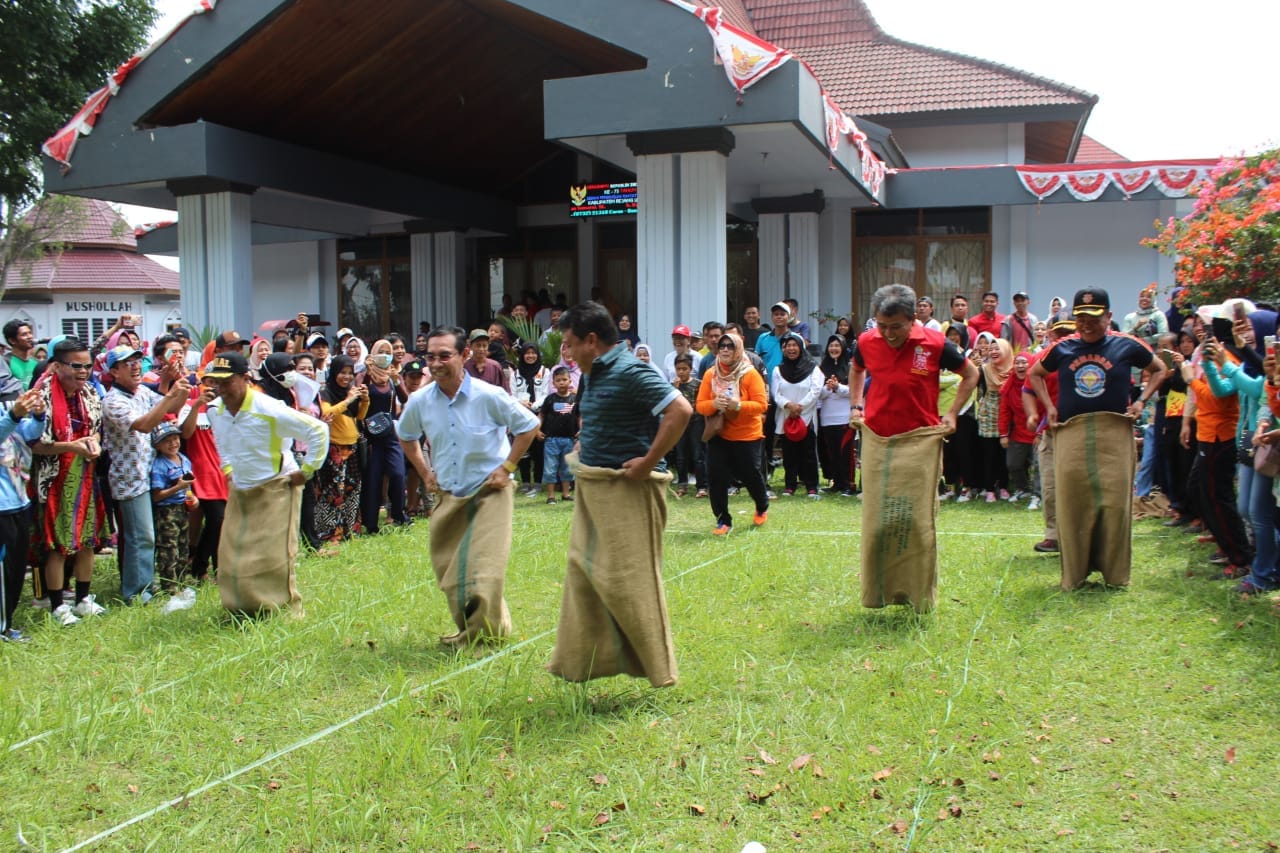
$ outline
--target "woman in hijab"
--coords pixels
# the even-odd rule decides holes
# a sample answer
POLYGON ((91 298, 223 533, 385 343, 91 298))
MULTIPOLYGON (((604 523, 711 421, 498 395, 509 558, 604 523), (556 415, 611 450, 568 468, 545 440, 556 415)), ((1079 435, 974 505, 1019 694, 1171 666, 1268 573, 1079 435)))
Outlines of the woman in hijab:
POLYGON ((849 428, 850 407, 848 383, 851 357, 856 342, 848 342, 838 333, 828 337, 825 354, 819 366, 823 377, 818 416, 819 432, 825 452, 828 479, 832 480, 832 490, 847 498, 855 494, 852 483, 856 462, 855 432, 849 428))
POLYGON ((698 390, 696 409, 705 419, 721 414, 724 423, 718 433, 706 442, 705 463, 711 509, 716 518, 715 535, 726 535, 731 529, 733 520, 728 508, 728 486, 735 480, 742 481, 755 503, 753 523, 757 527, 765 523, 769 506, 766 486, 760 470, 759 457, 764 437, 762 419, 769 403, 763 379, 746 356, 741 338, 735 333, 726 333, 717 341, 714 365, 705 372, 698 390))
POLYGON ((393 350, 389 341, 381 339, 372 344, 365 374, 360 381, 367 387, 368 406, 363 420, 364 432, 368 442, 367 460, 362 483, 361 515, 364 533, 373 534, 379 532, 379 518, 383 503, 383 482, 385 477, 389 520, 398 527, 411 523, 405 512, 406 492, 405 461, 394 423, 399 416, 404 397, 399 378, 399 365, 395 364, 393 350))
MULTIPOLYGON (((956 496, 957 502, 968 502, 972 496, 970 491, 977 478, 976 474, 977 426, 972 395, 956 417, 956 430, 943 445, 943 500, 956 496)), ((943 370, 940 375, 939 414, 949 411, 957 393, 960 377, 951 371, 943 370)), ((969 344, 968 326, 958 323, 951 323, 946 326, 945 335, 967 358, 972 355, 969 344)))
POLYGON ((345 355, 333 356, 325 386, 321 393, 321 411, 330 428, 330 446, 325 462, 315 477, 317 493, 316 530, 320 539, 332 542, 343 541, 351 536, 359 518, 362 477, 357 450, 360 437, 357 420, 363 418, 368 409, 368 387, 356 382, 353 359, 345 355))
MULTIPOLYGON (((536 343, 526 342, 520 347, 512 385, 514 398, 531 412, 538 413, 552 385, 551 371, 542 364, 540 351, 536 343)), ((542 478, 544 441, 540 438, 535 438, 528 451, 518 462, 522 489, 526 494, 537 495, 542 478)))
POLYGON ((265 360, 272 352, 272 344, 269 340, 255 336, 252 341, 248 358, 249 374, 254 381, 261 384, 261 367, 265 360))
POLYGON ((986 503, 994 503, 997 499, 1008 500, 1009 496, 1007 489, 1008 473, 1004 450, 1001 446, 999 424, 1000 390, 1013 369, 1013 353, 1010 343, 987 332, 982 332, 975 347, 980 355, 981 374, 976 392, 977 400, 975 407, 978 429, 977 449, 980 461, 980 486, 986 503))
POLYGON ((640 341, 631 318, 629 314, 624 313, 617 317, 616 324, 618 331, 618 343, 624 343, 633 351, 640 341))
POLYGON ((803 337, 791 331, 781 338, 782 363, 772 371, 771 392, 777 407, 774 433, 782 437, 783 462, 785 475, 785 495, 792 496, 800 483, 804 486, 809 497, 815 500, 819 499, 816 448, 813 420, 823 385, 823 375, 806 351, 803 337))
POLYGON ((652 359, 651 349, 647 343, 637 343, 634 348, 634 353, 638 359, 651 367, 661 375, 663 375, 661 369, 652 359))

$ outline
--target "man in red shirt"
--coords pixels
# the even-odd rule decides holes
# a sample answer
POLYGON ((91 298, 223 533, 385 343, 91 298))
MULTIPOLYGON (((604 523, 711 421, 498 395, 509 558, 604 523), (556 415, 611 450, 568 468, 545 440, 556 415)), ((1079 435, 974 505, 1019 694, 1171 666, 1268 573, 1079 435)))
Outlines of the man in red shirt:
POLYGON ((995 292, 985 292, 982 297, 982 311, 968 321, 971 340, 976 340, 977 336, 983 332, 989 332, 995 337, 999 338, 1001 334, 1001 328, 1006 316, 997 313, 999 297, 995 292))
POLYGON ((916 301, 913 291, 902 285, 889 285, 875 292, 872 302, 876 327, 861 334, 851 367, 849 382, 852 426, 859 428, 865 423, 873 432, 883 437, 901 434, 923 426, 933 426, 945 422, 954 433, 957 413, 967 401, 978 380, 978 368, 940 333, 915 322, 916 301), (962 376, 955 400, 946 415, 938 416, 939 372, 943 367, 962 376), (865 394, 866 405, 864 410, 864 380, 869 371, 872 381, 865 394))
POLYGON ((861 551, 861 601, 864 607, 881 607, 887 604, 910 604, 919 612, 930 610, 935 603, 937 587, 936 515, 943 435, 955 432, 958 412, 968 400, 978 381, 978 368, 939 332, 915 321, 916 295, 909 287, 895 284, 878 289, 870 301, 876 327, 861 334, 850 371, 850 425, 858 430, 865 425, 862 448, 863 495, 861 551), (961 376, 954 401, 945 415, 938 415, 939 375, 944 368, 961 376), (871 377, 864 410, 864 380, 869 372, 871 377))

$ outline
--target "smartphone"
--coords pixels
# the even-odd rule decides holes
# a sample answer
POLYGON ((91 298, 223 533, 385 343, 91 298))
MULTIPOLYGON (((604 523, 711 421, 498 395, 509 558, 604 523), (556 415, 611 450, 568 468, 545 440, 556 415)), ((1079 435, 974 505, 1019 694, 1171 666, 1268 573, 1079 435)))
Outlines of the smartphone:
POLYGON ((1276 336, 1274 335, 1264 336, 1264 349, 1266 353, 1275 356, 1276 336))
POLYGON ((1172 351, 1165 349, 1167 350, 1159 350, 1159 356, 1167 368, 1171 368, 1173 365, 1172 351))
POLYGON ((193 474, 189 472, 185 472, 180 479, 185 482, 191 482, 195 479, 193 474))
POLYGON ((1242 301, 1236 301, 1233 306, 1233 313, 1234 319, 1238 321, 1247 319, 1247 314, 1244 302, 1242 301))

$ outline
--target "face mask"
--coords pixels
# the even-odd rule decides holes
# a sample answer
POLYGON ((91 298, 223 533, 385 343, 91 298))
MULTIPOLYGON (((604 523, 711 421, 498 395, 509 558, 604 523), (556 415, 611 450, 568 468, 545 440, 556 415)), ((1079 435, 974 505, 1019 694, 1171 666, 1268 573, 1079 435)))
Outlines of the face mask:
POLYGON ((293 370, 285 372, 281 377, 271 376, 283 389, 292 389, 298 382, 302 378, 300 374, 293 370))
POLYGON ((374 356, 374 361, 376 365, 382 369, 388 369, 391 365, 393 358, 391 354, 381 353, 374 356))

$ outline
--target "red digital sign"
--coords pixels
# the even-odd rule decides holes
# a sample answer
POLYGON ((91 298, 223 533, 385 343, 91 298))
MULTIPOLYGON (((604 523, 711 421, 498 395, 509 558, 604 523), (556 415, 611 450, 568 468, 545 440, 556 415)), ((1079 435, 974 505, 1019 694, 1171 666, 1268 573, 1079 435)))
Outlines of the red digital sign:
POLYGON ((575 217, 586 217, 636 214, 638 202, 637 197, 637 183, 606 183, 574 185, 569 188, 570 202, 570 216, 575 217))

